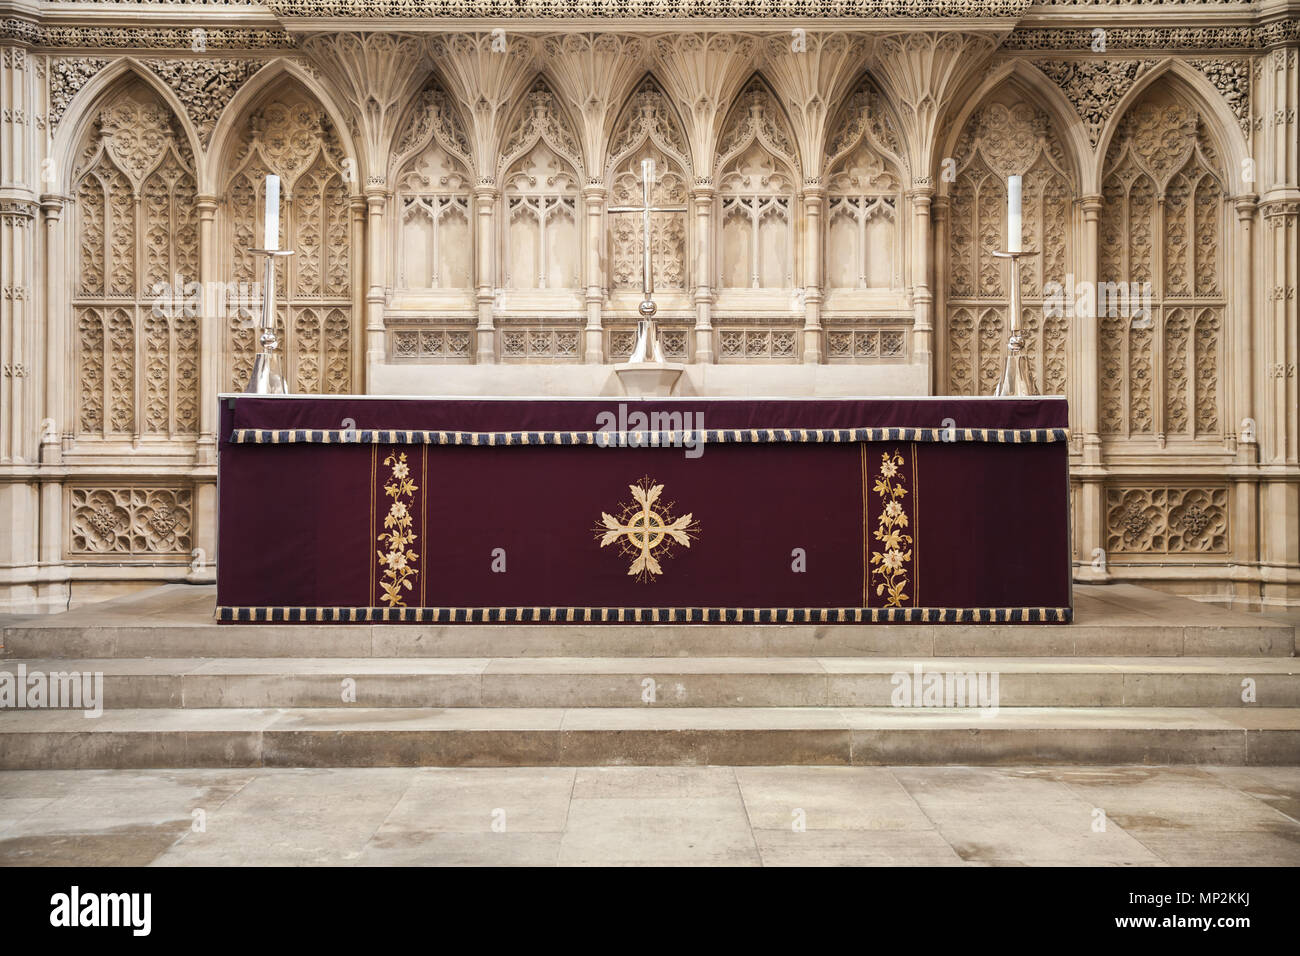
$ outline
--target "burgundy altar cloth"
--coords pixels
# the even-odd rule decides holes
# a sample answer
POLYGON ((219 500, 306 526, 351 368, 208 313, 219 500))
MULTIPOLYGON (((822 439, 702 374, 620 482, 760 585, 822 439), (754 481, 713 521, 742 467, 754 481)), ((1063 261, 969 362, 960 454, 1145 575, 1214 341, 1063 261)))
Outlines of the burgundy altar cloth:
POLYGON ((483 400, 239 395, 220 398, 218 612, 221 621, 665 621, 669 622, 1068 621, 1071 615, 1067 409, 1065 399, 683 399, 483 400), (681 433, 649 448, 645 430, 681 433))

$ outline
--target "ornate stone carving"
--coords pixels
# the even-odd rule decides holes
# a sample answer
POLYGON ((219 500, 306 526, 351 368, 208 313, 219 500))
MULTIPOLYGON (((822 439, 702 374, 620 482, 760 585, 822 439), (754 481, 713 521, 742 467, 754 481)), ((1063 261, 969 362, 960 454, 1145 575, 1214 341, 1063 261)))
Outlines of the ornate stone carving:
POLYGON ((719 285, 734 288, 790 288, 793 284, 795 191, 800 180, 799 161, 789 130, 767 87, 755 78, 740 96, 719 140, 715 172, 718 184, 722 267, 719 285))
POLYGON ((581 329, 574 324, 560 327, 534 327, 531 323, 525 328, 504 327, 500 334, 500 352, 502 362, 542 361, 547 362, 578 362, 582 361, 581 344, 581 329))
POLYGON ((145 60, 145 65, 162 79, 177 95, 198 132, 202 145, 206 149, 220 114, 242 85, 264 65, 264 61, 205 58, 199 59, 145 60))
POLYGON ((108 65, 108 60, 100 58, 55 58, 49 64, 49 124, 51 128, 57 126, 71 101, 85 84, 108 65))
POLYGON ((587 0, 575 3, 564 0, 518 0, 505 7, 491 0, 268 0, 267 5, 278 17, 359 16, 437 18, 577 18, 662 19, 781 17, 851 17, 871 18, 894 17, 930 18, 951 17, 1018 17, 1029 5, 1030 0, 893 0, 886 4, 865 6, 844 0, 829 0, 820 3, 809 0, 627 0, 616 5, 587 0))
MULTIPOLYGON (((863 77, 838 117, 835 132, 826 146, 826 220, 827 224, 825 286, 835 288, 889 288, 901 286, 902 270, 901 230, 899 225, 905 165, 899 153, 900 145, 879 92, 867 77, 863 77)), ((853 339, 850 351, 860 351, 853 339)))
POLYGON ((1224 303, 1223 265, 1219 242, 1224 226, 1224 191, 1221 167, 1199 116, 1160 85, 1141 99, 1124 118, 1107 153, 1100 223, 1098 310, 1102 317, 1099 356, 1101 364, 1101 431, 1108 435, 1178 436, 1216 440, 1221 438, 1218 383, 1224 303), (1154 343, 1160 342, 1164 367, 1156 368, 1154 343))
POLYGON ((1244 133, 1249 134, 1251 115, 1251 74, 1250 61, 1243 59, 1198 59, 1187 61, 1206 76, 1224 98, 1244 133))
POLYGON ((472 327, 440 327, 400 328, 390 332, 390 355, 395 360, 411 360, 425 362, 454 362, 466 363, 473 360, 473 331, 472 327))
POLYGON ((69 491, 70 521, 69 554, 80 556, 107 555, 118 557, 124 555, 181 555, 188 559, 192 550, 193 492, 187 487, 127 486, 104 487, 74 485, 69 491))
POLYGON ((458 101, 468 118, 477 178, 486 185, 496 185, 496 151, 517 98, 533 74, 535 44, 531 38, 515 33, 501 37, 488 33, 437 34, 428 39, 427 52, 439 69, 448 90, 458 101))
MULTIPOLYGON (((611 205, 637 205, 642 201, 641 160, 646 157, 655 158, 658 179, 653 195, 655 205, 685 205, 691 173, 685 137, 664 94, 649 76, 639 86, 624 109, 609 146, 611 157, 607 170, 611 205)), ((687 281, 686 218, 685 213, 656 213, 651 218, 657 288, 685 290, 687 281)), ((611 265, 608 279, 612 289, 641 290, 642 234, 639 221, 631 216, 610 217, 607 226, 611 265)))
POLYGON ((197 430, 198 348, 196 319, 178 305, 184 284, 198 278, 198 248, 193 157, 168 108, 140 80, 134 80, 103 107, 82 148, 74 173, 79 248, 78 273, 73 289, 78 334, 75 377, 79 384, 78 439, 191 435, 197 430))
POLYGON ((1227 552, 1229 547, 1228 514, 1228 490, 1224 487, 1193 488, 1175 487, 1110 487, 1106 491, 1107 550, 1112 553, 1187 554, 1227 552))
POLYGON ((713 174, 717 179, 721 170, 756 140, 769 152, 784 162, 797 179, 801 179, 800 161, 786 121, 769 90, 761 81, 755 78, 741 92, 719 140, 713 174))
POLYGON ((474 168, 471 147, 456 109, 445 91, 431 75, 419 93, 397 141, 393 165, 395 170, 407 158, 423 148, 432 140, 464 164, 467 171, 474 168))
POLYGON ((208 51, 229 50, 292 50, 297 48, 297 40, 282 29, 177 28, 118 27, 102 26, 62 26, 34 24, 27 20, 6 17, 0 20, 0 39, 17 41, 48 48, 139 49, 193 52, 197 29, 202 29, 203 43, 208 51))
POLYGON ((1093 147, 1097 146, 1102 131, 1118 103, 1140 76, 1154 65, 1154 60, 1137 60, 1092 59, 1071 61, 1051 60, 1036 60, 1033 64, 1060 87, 1083 121, 1093 147))
POLYGON ((471 171, 474 167, 468 141, 455 108, 445 92, 431 77, 417 98, 414 109, 406 119, 392 163, 396 201, 392 226, 397 236, 396 286, 399 290, 445 288, 468 288, 472 285, 471 216, 471 171))
MULTIPOLYGON (((1126 27, 1110 26, 1106 28, 1106 46, 1108 52, 1150 51, 1162 54, 1179 51, 1257 50, 1300 39, 1300 19, 1282 19, 1257 27, 1252 25, 1213 27, 1126 27)), ((1003 41, 1002 48, 1008 50, 1046 50, 1073 53, 1090 50, 1095 38, 1092 27, 1017 28, 1003 41)))
POLYGON ((557 91, 580 118, 578 133, 583 145, 583 157, 590 176, 597 179, 602 173, 612 118, 643 71, 647 52, 646 41, 640 37, 607 33, 566 33, 542 38, 541 48, 546 60, 548 75, 553 79, 557 91))
MULTIPOLYGON (((234 152, 226 193, 232 227, 232 279, 251 285, 261 281, 261 262, 248 251, 259 245, 265 176, 270 172, 282 177, 281 246, 296 252, 279 263, 276 287, 285 337, 281 339, 291 390, 346 394, 352 387, 351 227, 342 151, 338 138, 320 106, 291 84, 276 98, 251 114, 234 152)), ((246 319, 233 314, 228 317, 226 379, 233 390, 243 390, 251 364, 252 335, 246 319)))
POLYGON ((368 182, 384 186, 388 155, 396 129, 409 98, 419 85, 425 66, 423 41, 417 36, 385 32, 331 32, 315 34, 303 41, 303 49, 328 74, 333 87, 341 92, 350 110, 347 119, 352 136, 364 144, 361 154, 368 182))
POLYGON ((647 77, 638 87, 623 110, 622 119, 610 143, 609 154, 612 158, 608 167, 609 171, 630 152, 643 142, 648 141, 673 158, 686 175, 690 175, 691 166, 686 141, 675 114, 662 91, 652 78, 647 77))
POLYGON ((801 359, 802 329, 788 327, 738 327, 728 324, 720 325, 716 332, 719 363, 792 363, 801 359))
POLYGON ((863 76, 854 92, 849 96, 828 140, 825 151, 826 157, 824 168, 830 170, 865 138, 873 149, 894 162, 902 170, 906 165, 902 145, 884 100, 874 82, 867 76, 863 76))
POLYGON ((583 176, 584 164, 581 150, 568 118, 544 80, 538 76, 525 97, 521 113, 500 152, 497 168, 498 179, 502 180, 506 170, 539 142, 543 142, 568 163, 579 177, 583 176))
POLYGON ((1004 247, 1006 232, 1006 177, 1023 175, 1023 246, 1040 254, 1021 263, 1020 275, 1026 343, 1045 394, 1062 394, 1066 392, 1068 365, 1067 349, 1069 312, 1048 291, 1048 283, 1064 283, 1070 267, 1070 207, 1075 191, 1064 153, 1044 111, 1007 93, 1003 100, 989 103, 971 116, 955 150, 957 173, 949 203, 948 390, 955 394, 992 394, 1002 371, 1009 300, 1003 264, 990 251, 1004 247))
POLYGON ((828 361, 832 363, 849 362, 868 362, 880 359, 903 359, 906 355, 906 339, 907 333, 905 329, 849 329, 833 328, 826 331, 828 361))

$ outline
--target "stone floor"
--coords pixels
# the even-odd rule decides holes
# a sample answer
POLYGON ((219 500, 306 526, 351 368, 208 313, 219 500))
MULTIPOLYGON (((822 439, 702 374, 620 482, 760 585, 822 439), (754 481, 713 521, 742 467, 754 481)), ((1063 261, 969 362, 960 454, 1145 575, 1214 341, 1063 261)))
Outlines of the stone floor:
POLYGON ((887 767, 611 767, 589 768, 68 771, 0 772, 0 863, 7 865, 549 865, 626 864, 797 865, 1300 865, 1300 768, 1148 767, 1049 768, 887 767))

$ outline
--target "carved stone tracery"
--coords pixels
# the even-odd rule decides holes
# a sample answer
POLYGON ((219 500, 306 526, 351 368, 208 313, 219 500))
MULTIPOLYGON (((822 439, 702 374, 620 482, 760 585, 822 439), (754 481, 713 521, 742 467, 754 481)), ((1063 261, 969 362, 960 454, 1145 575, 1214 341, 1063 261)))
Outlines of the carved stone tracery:
POLYGON ((787 288, 793 286, 795 199, 796 189, 800 179, 799 162, 787 122, 766 86, 755 77, 743 91, 719 139, 714 178, 718 185, 721 267, 720 286, 735 288, 787 288))
POLYGON ((1104 128, 1119 102, 1132 87, 1139 77, 1154 65, 1154 60, 1104 58, 1081 60, 1035 60, 1034 65, 1060 87, 1083 121, 1093 147, 1097 146, 1104 128))
POLYGON ((827 196, 825 270, 826 286, 833 288, 888 288, 901 286, 902 271, 903 201, 902 191, 906 167, 899 140, 883 100, 872 79, 864 76, 840 113, 827 147, 825 162, 827 196))
POLYGON ((168 108, 138 79, 127 82, 101 109, 84 142, 73 174, 78 220, 78 270, 73 290, 78 336, 75 353, 78 406, 76 433, 81 439, 192 435, 197 431, 198 369, 197 315, 184 304, 184 288, 198 278, 198 248, 193 157, 168 108))
POLYGON ((994 258, 991 251, 1006 248, 1006 178, 1011 175, 1023 175, 1023 248, 1040 254, 1021 261, 1020 280, 1026 342, 1043 394, 1066 394, 1068 377, 1068 315, 1062 292, 1070 262, 1070 206, 1074 193, 1071 175, 1058 140, 1045 113, 1027 101, 1009 95, 980 108, 968 122, 956 149, 956 179, 952 188, 949 218, 949 277, 947 317, 947 389, 954 394, 991 395, 1001 374, 1006 341, 1008 298, 1005 261, 994 258))
MULTIPOLYGON (((639 86, 624 109, 610 144, 606 180, 610 185, 610 205, 638 205, 642 202, 641 159, 654 158, 658 177, 651 197, 655 205, 684 205, 688 197, 688 184, 692 175, 685 138, 666 96, 651 77, 646 77, 639 86)), ((685 213, 657 213, 652 216, 652 245, 657 289, 684 290, 687 283, 687 219, 685 213)), ((630 215, 609 216, 610 272, 608 278, 611 289, 640 291, 642 280, 642 231, 638 217, 630 215)))
POLYGON ((162 555, 179 555, 189 559, 193 542, 193 492, 187 488, 141 486, 119 487, 90 487, 72 487, 69 493, 71 517, 68 551, 71 555, 157 556, 162 555))
POLYGON ((202 145, 206 149, 221 113, 241 87, 264 65, 263 61, 230 59, 205 58, 190 59, 146 60, 144 64, 170 87, 184 106, 199 135, 202 145))
MULTIPOLYGON (((234 283, 260 287, 263 261, 249 251, 261 245, 266 174, 273 173, 281 177, 281 248, 293 250, 295 254, 278 260, 276 286, 282 349, 292 392, 348 393, 353 387, 354 348, 352 339, 351 230, 342 149, 336 134, 320 105, 290 83, 277 96, 252 112, 231 157, 226 192, 231 228, 231 275, 234 283)), ((236 391, 246 386, 255 350, 255 336, 249 316, 232 309, 227 316, 227 356, 224 380, 236 391)))
POLYGON ((1201 118, 1162 86, 1150 92, 1126 114, 1107 153, 1100 224, 1098 310, 1101 317, 1099 346, 1101 430, 1105 435, 1221 439, 1223 427, 1219 410, 1218 380, 1225 299, 1220 238, 1225 220, 1223 179, 1217 152, 1201 118))
POLYGON ((470 289, 473 273, 471 242, 471 185, 474 166, 470 144, 454 104, 435 78, 428 78, 400 134, 389 174, 397 192, 393 228, 397 236, 396 288, 400 290, 443 289, 470 289))

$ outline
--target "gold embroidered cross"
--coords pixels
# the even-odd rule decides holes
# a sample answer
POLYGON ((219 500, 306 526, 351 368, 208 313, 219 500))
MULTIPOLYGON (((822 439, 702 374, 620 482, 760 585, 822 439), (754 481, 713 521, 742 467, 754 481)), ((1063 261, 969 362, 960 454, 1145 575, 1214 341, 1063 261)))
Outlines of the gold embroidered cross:
POLYGON ((600 537, 601 548, 617 542, 623 554, 633 558, 628 574, 637 576, 639 581, 651 580, 653 576, 662 574, 662 567, 654 552, 662 546, 665 558, 675 542, 689 549, 691 538, 698 535, 699 527, 690 512, 679 518, 672 517, 671 505, 657 504, 664 486, 653 484, 651 479, 645 477, 638 485, 628 485, 635 502, 626 504, 619 518, 602 511, 600 525, 595 530, 600 537))

